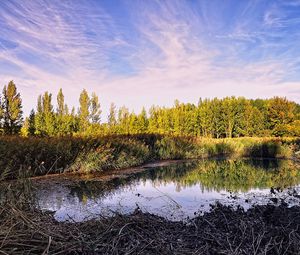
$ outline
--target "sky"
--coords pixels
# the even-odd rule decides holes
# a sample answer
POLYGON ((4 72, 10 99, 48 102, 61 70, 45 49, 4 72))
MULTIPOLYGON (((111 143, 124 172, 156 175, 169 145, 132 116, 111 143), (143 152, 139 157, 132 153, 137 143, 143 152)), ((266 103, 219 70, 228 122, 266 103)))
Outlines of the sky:
POLYGON ((106 118, 110 103, 114 102, 118 107, 125 105, 138 113, 144 105, 147 109, 152 105, 171 106, 176 98, 183 102, 197 103, 200 97, 205 98, 232 96, 243 96, 247 98, 266 98, 274 96, 283 96, 300 103, 300 0, 179 0, 166 0, 162 1, 150 0, 48 0, 2 0, 0 4, 0 87, 13 79, 22 97, 25 115, 35 107, 37 96, 46 91, 53 93, 54 103, 59 88, 63 89, 66 101, 71 106, 78 107, 78 97, 83 88, 98 94, 103 112, 102 120, 106 118))

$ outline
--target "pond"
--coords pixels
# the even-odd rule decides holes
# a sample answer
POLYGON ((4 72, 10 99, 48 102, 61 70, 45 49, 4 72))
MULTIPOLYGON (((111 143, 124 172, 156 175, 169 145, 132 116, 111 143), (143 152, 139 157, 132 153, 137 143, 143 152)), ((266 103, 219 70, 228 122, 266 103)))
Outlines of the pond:
POLYGON ((72 181, 72 177, 67 181, 60 182, 58 178, 48 181, 46 185, 38 185, 35 192, 37 204, 41 209, 55 211, 54 217, 60 221, 70 220, 75 221, 82 221, 102 215, 108 216, 117 213, 130 213, 137 209, 164 217, 173 220, 182 220, 190 218, 209 210, 212 204, 219 202, 226 205, 239 206, 247 209, 256 204, 278 203, 284 201, 290 205, 299 204, 300 180, 300 167, 291 161, 285 160, 221 159, 205 159, 207 160, 188 161, 176 163, 172 162, 168 165, 159 167, 151 166, 145 167, 143 171, 139 171, 122 177, 104 181, 99 178, 94 178, 72 181))

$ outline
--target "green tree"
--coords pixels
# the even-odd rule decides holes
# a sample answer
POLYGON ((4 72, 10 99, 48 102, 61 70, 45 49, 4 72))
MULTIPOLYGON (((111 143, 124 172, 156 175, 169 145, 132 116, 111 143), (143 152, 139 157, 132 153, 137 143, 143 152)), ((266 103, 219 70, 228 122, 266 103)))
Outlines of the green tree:
POLYGON ((117 120, 116 119, 116 107, 114 103, 111 103, 108 117, 108 126, 110 130, 111 133, 115 133, 116 132, 115 128, 116 129, 117 120))
POLYGON ((48 92, 45 92, 42 97, 41 94, 38 98, 37 105, 37 109, 34 120, 35 132, 36 135, 43 136, 53 136, 57 134, 56 126, 57 126, 56 120, 53 108, 52 101, 52 94, 48 92))
POLYGON ((249 136, 250 134, 249 133, 252 125, 251 118, 250 120, 252 113, 252 107, 249 101, 243 97, 240 97, 236 98, 232 97, 232 103, 235 110, 234 120, 233 136, 236 137, 245 136, 249 136))
POLYGON ((55 127, 56 127, 54 111, 52 103, 52 94, 47 92, 45 92, 42 98, 42 102, 44 121, 44 128, 45 134, 52 136, 55 135, 55 127))
POLYGON ((294 121, 288 125, 287 129, 288 131, 288 135, 295 136, 296 136, 300 137, 300 120, 296 120, 294 121))
POLYGON ((136 114, 133 112, 129 114, 129 126, 128 133, 132 134, 136 134, 139 133, 138 119, 136 114))
MULTIPOLYGON (((268 120, 268 100, 260 99, 256 99, 254 100, 250 100, 251 105, 256 109, 257 109, 260 114, 261 121, 260 125, 260 129, 258 133, 262 135, 267 135, 268 137, 270 133, 268 127, 269 129, 268 120)), ((256 132, 255 134, 257 134, 256 132)))
POLYGON ((174 103, 174 106, 172 110, 172 130, 175 135, 182 135, 183 132, 184 118, 183 104, 180 104, 179 100, 176 99, 174 103))
POLYGON ((19 132, 22 125, 22 101, 20 95, 17 91, 16 85, 15 85, 13 81, 10 81, 7 86, 4 86, 3 93, 3 100, 2 105, 4 121, 3 129, 5 134, 15 134, 19 132))
POLYGON ((290 101, 283 97, 275 97, 271 99, 270 99, 268 103, 268 119, 269 127, 272 131, 272 133, 276 136, 281 136, 285 134, 286 130, 286 125, 290 124, 291 123, 295 120, 295 113, 296 107, 294 103, 290 101))
POLYGON ((67 112, 67 119, 66 123, 68 124, 68 134, 72 134, 78 132, 80 127, 80 122, 79 118, 76 114, 75 112, 76 112, 74 107, 72 107, 71 113, 67 112))
POLYGON ((129 134, 130 126, 130 116, 128 108, 124 106, 123 106, 119 109, 118 114, 118 133, 123 134, 129 134))
POLYGON ((80 103, 79 110, 79 127, 81 132, 85 132, 87 129, 89 125, 89 118, 90 114, 89 110, 90 106, 90 99, 88 94, 86 90, 84 88, 80 95, 79 102, 80 103))
POLYGON ((263 115, 257 108, 252 106, 248 100, 245 106, 243 118, 242 123, 243 123, 242 128, 242 135, 247 136, 255 136, 260 135, 262 131, 264 128, 264 119, 263 115))
POLYGON ((34 126, 35 124, 35 135, 42 136, 40 135, 45 135, 44 132, 44 119, 43 112, 42 101, 42 97, 43 96, 39 95, 37 101, 37 109, 35 117, 34 126))
POLYGON ((61 116, 65 113, 65 108, 64 97, 62 89, 60 87, 60 89, 57 96, 57 113, 60 117, 61 116))
POLYGON ((143 108, 141 112, 137 117, 136 119, 137 125, 137 133, 146 133, 148 130, 148 125, 149 121, 148 123, 147 113, 144 107, 143 108))
POLYGON ((28 121, 28 132, 30 136, 31 134, 31 136, 35 134, 35 113, 33 109, 32 109, 29 116, 28 121))
POLYGON ((72 135, 72 134, 77 132, 78 131, 76 121, 76 116, 73 114, 69 112, 69 109, 67 104, 65 104, 64 97, 62 89, 60 89, 57 96, 57 103, 56 124, 56 134, 61 136, 66 135, 72 135))
POLYGON ((201 134, 205 137, 212 137, 213 135, 213 131, 212 133, 213 128, 212 124, 213 124, 212 120, 213 116, 212 108, 211 107, 211 103, 209 99, 203 99, 205 100, 201 100, 198 107, 199 107, 200 124, 201 128, 201 134))
POLYGON ((100 123, 100 118, 101 112, 99 100, 98 96, 93 92, 90 101, 90 109, 91 107, 90 114, 90 118, 93 124, 94 123, 100 123))
POLYGON ((214 98, 211 102, 211 107, 210 105, 212 116, 212 133, 214 138, 218 138, 226 136, 225 135, 225 123, 222 118, 223 109, 222 108, 222 101, 216 98, 214 98))
POLYGON ((230 138, 233 137, 237 137, 243 135, 243 127, 244 129, 243 119, 245 108, 246 103, 246 99, 241 97, 240 98, 232 97, 225 97, 222 101, 222 120, 224 124, 226 137, 230 138))
POLYGON ((28 137, 29 135, 29 119, 30 118, 26 117, 24 122, 23 123, 23 124, 20 130, 20 135, 23 137, 28 137))
POLYGON ((157 133, 158 127, 158 107, 153 105, 149 110, 149 122, 148 129, 150 133, 157 133))

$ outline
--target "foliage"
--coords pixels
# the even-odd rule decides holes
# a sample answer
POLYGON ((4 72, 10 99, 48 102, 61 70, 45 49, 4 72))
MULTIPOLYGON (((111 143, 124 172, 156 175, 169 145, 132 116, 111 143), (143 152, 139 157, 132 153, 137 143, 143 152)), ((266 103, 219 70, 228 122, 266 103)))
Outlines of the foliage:
MULTIPOLYGON (((25 118, 21 132, 21 136, 70 136, 79 135, 94 136, 116 134, 159 134, 177 136, 187 136, 213 138, 218 138, 274 136, 276 137, 299 136, 300 132, 300 105, 281 97, 276 97, 269 99, 260 99, 250 100, 243 97, 231 97, 208 99, 200 99, 197 105, 189 103, 181 103, 176 99, 173 107, 166 107, 152 106, 148 113, 144 107, 140 113, 130 112, 128 108, 123 106, 118 109, 113 102, 110 107, 107 122, 100 123, 102 110, 98 96, 93 92, 90 96, 84 88, 79 97, 79 107, 77 113, 74 107, 70 110, 64 99, 63 92, 61 88, 57 95, 56 112, 52 103, 52 93, 46 92, 38 97, 36 110, 31 112, 29 117, 25 118)), ((11 134, 17 134, 20 130, 22 122, 22 111, 21 98, 12 80, 3 91, 3 95, 0 99, 0 133, 11 134)))
POLYGON ((91 111, 90 116, 91 122, 94 123, 100 123, 100 118, 101 112, 99 100, 98 96, 93 92, 92 95, 90 102, 91 111))
POLYGON ((21 127, 22 121, 22 101, 20 95, 17 91, 16 85, 15 85, 13 81, 10 81, 7 86, 4 86, 3 91, 3 96, 1 108, 0 113, 0 121, 2 116, 3 118, 3 129, 4 133, 9 135, 18 133, 21 127))
POLYGON ((274 134, 283 135, 280 133, 276 133, 278 132, 276 128, 280 125, 283 125, 291 123, 295 118, 295 105, 294 103, 287 100, 286 98, 274 97, 268 101, 268 123, 271 129, 274 130, 274 134))
POLYGON ((85 131, 86 131, 88 126, 89 120, 90 111, 89 113, 90 104, 90 100, 87 91, 84 89, 81 93, 80 95, 79 102, 80 103, 78 115, 80 124, 80 130, 84 132, 85 131))

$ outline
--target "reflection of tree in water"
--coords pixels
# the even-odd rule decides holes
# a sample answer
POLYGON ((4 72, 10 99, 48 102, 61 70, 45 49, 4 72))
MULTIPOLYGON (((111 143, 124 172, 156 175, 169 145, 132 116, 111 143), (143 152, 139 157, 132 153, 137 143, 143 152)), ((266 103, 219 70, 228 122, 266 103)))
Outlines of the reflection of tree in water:
POLYGON ((71 185, 69 186, 70 190, 69 196, 74 197, 74 196, 78 197, 79 201, 85 203, 87 202, 87 199, 95 199, 100 197, 103 198, 116 194, 116 193, 121 191, 126 188, 131 188, 129 187, 134 186, 134 183, 138 181, 136 180, 132 180, 132 181, 126 178, 117 178, 107 182, 103 181, 95 180, 81 181, 75 184, 76 185, 71 185))
POLYGON ((195 168, 196 162, 190 163, 185 163, 175 164, 168 166, 154 168, 150 168, 143 172, 132 174, 124 178, 116 178, 110 181, 89 180, 85 181, 80 181, 68 186, 70 190, 69 197, 78 197, 79 201, 85 203, 89 199, 104 198, 108 196, 111 196, 134 187, 149 180, 155 185, 165 185, 174 181, 180 180, 187 172, 195 168))
POLYGON ((158 169, 152 169, 140 177, 142 179, 151 179, 154 185, 164 185, 173 182, 176 186, 176 190, 179 191, 183 188, 195 185, 200 183, 202 189, 210 190, 247 191, 252 188, 261 188, 276 187, 285 188, 300 183, 300 172, 295 166, 292 161, 284 160, 270 160, 266 159, 262 160, 248 159, 239 159, 235 160, 221 159, 206 159, 197 162, 183 163, 166 167, 162 167, 158 169))
POLYGON ((300 173, 292 162, 284 160, 277 161, 275 160, 249 160, 210 160, 200 162, 196 169, 190 172, 180 181, 183 186, 189 186, 200 182, 203 188, 210 190, 214 190, 221 191, 219 190, 236 191, 248 191, 252 188, 267 188, 274 187, 285 188, 300 183, 300 173))
POLYGON ((249 159, 231 160, 222 160, 205 160, 181 163, 167 166, 147 169, 146 171, 133 174, 125 178, 117 178, 107 182, 103 182, 95 180, 86 181, 82 181, 74 186, 70 186, 70 196, 77 196, 82 203, 88 200, 86 199, 104 198, 118 193, 144 183, 150 180, 154 186, 160 186, 173 183, 178 191, 187 187, 199 184, 202 190, 214 190, 219 191, 223 190, 232 191, 247 191, 252 188, 265 188, 274 187, 285 188, 300 183, 300 173, 291 161, 283 160, 253 160, 249 159))

